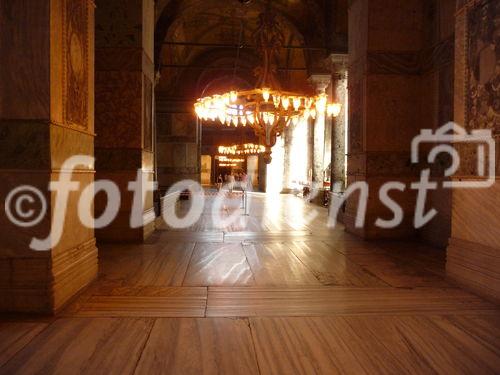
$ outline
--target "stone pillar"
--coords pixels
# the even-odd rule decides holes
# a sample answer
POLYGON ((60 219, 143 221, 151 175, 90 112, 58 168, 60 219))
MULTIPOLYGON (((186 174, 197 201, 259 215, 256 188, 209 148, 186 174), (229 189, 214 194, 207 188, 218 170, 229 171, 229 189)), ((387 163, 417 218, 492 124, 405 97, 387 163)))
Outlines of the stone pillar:
POLYGON ((251 184, 252 188, 252 190, 256 189, 258 186, 258 172, 259 168, 258 161, 258 155, 251 155, 246 157, 247 171, 247 176, 249 184, 251 184))
MULTIPOLYGON (((128 182, 135 181, 138 171, 144 176, 144 180, 151 182, 154 178, 153 128, 154 76, 153 54, 154 32, 154 0, 132 0, 124 2, 117 0, 98 0, 96 12, 96 158, 96 178, 101 179, 108 179, 118 184, 122 199, 120 210, 116 219, 108 226, 96 232, 98 240, 117 242, 142 241, 154 230, 153 192, 148 193, 143 204, 143 225, 138 228, 131 228, 130 223, 132 204, 132 195, 128 190, 128 182)), ((106 202, 96 201, 96 215, 103 210, 106 202)), ((147 190, 147 186, 142 187, 147 190)))
MULTIPOLYGON (((455 60, 454 121, 459 125, 465 127, 468 132, 479 129, 491 129, 496 145, 496 169, 491 188, 452 189, 452 215, 451 236, 447 250, 447 260, 446 269, 448 277, 486 297, 500 302, 500 218, 498 211, 500 200, 500 117, 490 101, 493 96, 498 95, 493 88, 499 79, 498 64, 498 41, 494 38, 500 31, 500 25, 494 22, 500 17, 500 8, 496 1, 458 1, 455 30, 455 60)), ((467 181, 479 181, 477 174, 477 144, 455 144, 460 154, 461 165, 459 170, 453 178, 454 182, 467 181)))
POLYGON ((283 187, 282 192, 283 194, 292 193, 298 188, 295 186, 294 181, 296 178, 297 165, 293 165, 296 160, 294 153, 303 153, 303 157, 309 158, 309 148, 304 150, 299 150, 295 147, 295 143, 297 140, 296 136, 297 128, 300 126, 305 126, 309 125, 304 123, 300 122, 295 126, 292 122, 286 128, 283 134, 284 144, 284 155, 283 178, 283 187))
MULTIPOLYGON (((325 114, 319 114, 319 112, 313 121, 312 142, 312 182, 320 188, 323 186, 324 174, 325 164, 324 166, 325 143, 325 138, 326 120, 325 114)), ((331 74, 315 74, 310 77, 309 81, 313 86, 318 94, 326 93, 327 88, 331 85, 331 74)))
POLYGON ((258 157, 258 188, 260 192, 266 192, 267 190, 267 180, 266 182, 267 176, 267 165, 265 162, 263 154, 259 154, 258 157))
POLYGON ((406 237, 414 235, 413 216, 416 200, 415 191, 410 189, 409 183, 418 179, 419 172, 411 163, 411 141, 425 125, 421 121, 421 108, 420 101, 423 94, 421 87, 420 67, 416 63, 422 61, 421 55, 424 21, 423 7, 421 1, 402 2, 398 0, 355 0, 350 2, 349 11, 349 134, 347 184, 362 180, 368 184, 370 190, 365 225, 361 228, 355 228, 355 220, 357 209, 357 195, 353 195, 347 202, 345 221, 346 229, 365 238, 383 238, 406 237), (393 213, 378 199, 379 188, 387 181, 398 181, 404 183, 407 189, 403 192, 391 191, 390 196, 403 208, 404 222, 394 229, 381 229, 374 224, 378 217, 388 220, 393 217, 393 213))
MULTIPOLYGON (((34 200, 22 202, 22 209, 30 218, 14 215, 16 219, 26 222, 42 213, 42 199, 46 202, 46 213, 38 224, 25 228, 13 223, 6 210, 0 210, 0 311, 50 313, 60 310, 71 298, 97 276, 97 252, 93 230, 85 227, 79 221, 77 209, 80 192, 94 180, 94 164, 79 165, 72 173, 61 167, 68 158, 77 154, 93 156, 94 132, 93 62, 94 40, 94 6, 91 0, 52 0, 48 1, 5 1, 0 3, 0 145, 0 200, 5 203, 8 194, 22 185, 30 185, 42 192, 42 198, 31 195, 34 200), (77 190, 69 194, 66 212, 56 207, 57 193, 48 190, 49 182, 58 180, 62 177, 68 177, 78 184, 77 190), (45 239, 56 225, 64 225, 61 240, 50 237, 48 251, 33 251, 30 246, 32 238, 45 239), (54 223, 52 219, 63 212, 66 216, 54 223)), ((8 207, 14 210, 18 194, 8 207)))
POLYGON ((310 186, 313 182, 314 157, 314 127, 315 121, 310 118, 306 119, 307 131, 307 180, 310 186))
POLYGON ((174 184, 179 181, 188 179, 200 182, 201 166, 201 122, 196 117, 193 110, 192 102, 185 102, 177 103, 158 97, 156 106, 157 122, 158 178, 159 188, 163 193, 174 184))
POLYGON ((283 181, 283 185, 282 194, 292 193, 291 182, 291 172, 293 167, 291 164, 291 152, 292 152, 291 148, 293 141, 293 135, 294 125, 290 124, 284 131, 282 136, 284 137, 284 164, 283 181))
POLYGON ((330 134, 331 143, 330 163, 331 183, 330 190, 333 192, 343 192, 345 188, 345 162, 346 146, 345 135, 347 118, 345 114, 348 107, 347 86, 347 54, 333 54, 329 57, 332 71, 332 99, 342 105, 342 109, 338 117, 331 119, 332 124, 330 134))

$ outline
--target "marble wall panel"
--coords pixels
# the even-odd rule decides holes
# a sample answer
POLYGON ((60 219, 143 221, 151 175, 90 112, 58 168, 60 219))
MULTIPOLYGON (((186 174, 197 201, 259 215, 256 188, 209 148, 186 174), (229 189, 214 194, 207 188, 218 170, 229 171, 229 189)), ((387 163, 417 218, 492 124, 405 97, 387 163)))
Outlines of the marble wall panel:
POLYGON ((0 79, 2 86, 0 93, 0 119, 50 119, 50 68, 48 64, 50 57, 50 1, 44 1, 32 2, 28 7, 26 2, 12 1, 2 1, 0 5, 0 54, 3 66, 0 70, 0 79), (39 61, 35 65, 33 61, 39 61))
POLYGON ((0 120, 0 169, 8 170, 11 169, 49 169, 51 160, 50 151, 50 129, 48 121, 30 120, 0 120))
POLYGON ((65 82, 64 93, 65 103, 64 114, 66 119, 66 123, 87 128, 89 112, 89 57, 90 53, 88 36, 89 18, 88 10, 89 2, 86 0, 74 0, 65 2, 64 16, 65 20, 64 27, 64 39, 65 77, 65 82))
POLYGON ((176 182, 186 179, 191 179, 196 181, 200 181, 201 165, 201 147, 200 126, 197 122, 195 117, 192 113, 160 112, 157 116, 158 131, 156 148, 158 156, 158 178, 160 190, 163 192, 176 182))
POLYGON ((143 106, 143 146, 144 150, 149 151, 153 151, 153 96, 154 94, 153 89, 153 85, 150 79, 146 76, 145 74, 143 78, 144 86, 143 91, 144 95, 143 106))
MULTIPOLYGON (((455 49, 455 79, 454 102, 455 121, 469 129, 488 128, 496 136, 497 152, 499 143, 498 136, 498 112, 493 97, 499 98, 495 89, 497 85, 499 60, 498 43, 492 40, 499 33, 500 6, 498 2, 485 0, 477 1, 458 1, 455 31, 456 38, 455 49)), ((500 291, 497 287, 500 274, 497 267, 492 269, 490 265, 497 264, 500 256, 500 224, 496 209, 500 201, 499 169, 497 156, 496 183, 489 189, 480 189, 454 190, 452 205, 452 228, 450 241, 447 250, 447 273, 449 277, 487 297, 500 301, 500 291)), ((464 145, 458 148, 463 164, 456 180, 476 180, 476 147, 464 145)))
POLYGON ((422 95, 420 78, 416 76, 400 74, 402 75, 368 75, 366 85, 367 94, 365 99, 367 115, 366 124, 366 151, 398 151, 409 150, 413 137, 418 134, 421 127, 420 115, 422 95))
MULTIPOLYGON (((57 170, 61 168, 67 159, 75 155, 81 155, 94 156, 94 136, 88 134, 88 133, 76 131, 68 127, 56 126, 50 126, 50 153, 52 169, 57 170)), ((93 173, 94 165, 86 166, 78 166, 79 170, 85 169, 93 173)))
POLYGON ((350 1, 349 8, 348 37, 349 63, 352 64, 359 60, 363 60, 367 53, 368 39, 368 4, 369 0, 358 0, 354 1, 350 1))
POLYGON ((95 19, 96 25, 96 49, 109 47, 122 48, 141 48, 143 43, 142 36, 143 8, 143 0, 120 2, 119 7, 116 1, 104 0, 96 0, 96 15, 95 19))
POLYGON ((368 51, 414 51, 419 50, 423 47, 422 42, 422 38, 424 26, 423 17, 423 8, 421 0, 408 0, 404 1, 394 0, 379 0, 375 1, 368 1, 368 12, 369 10, 368 23, 369 30, 368 37, 368 51), (390 39, 386 35, 391 35, 390 39))
POLYGON ((96 148, 115 148, 120 147, 142 149, 142 118, 143 114, 142 105, 142 73, 134 71, 96 71, 96 109, 95 113, 96 129, 96 148))

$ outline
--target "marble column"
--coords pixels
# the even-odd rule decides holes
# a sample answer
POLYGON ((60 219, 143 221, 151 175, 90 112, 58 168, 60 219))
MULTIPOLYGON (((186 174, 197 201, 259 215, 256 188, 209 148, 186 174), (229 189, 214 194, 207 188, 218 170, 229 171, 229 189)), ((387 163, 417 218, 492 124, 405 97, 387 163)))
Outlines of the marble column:
POLYGON ((263 154, 259 154, 258 159, 258 190, 261 192, 266 192, 267 190, 267 165, 265 162, 263 154))
MULTIPOLYGON (((312 182, 319 188, 323 187, 325 164, 324 166, 325 144, 325 133, 327 124, 330 120, 326 118, 326 115, 318 113, 316 117, 313 121, 312 132, 312 182)), ((310 84, 315 88, 317 94, 322 94, 327 93, 331 98, 331 92, 327 92, 327 88, 330 88, 331 82, 331 74, 314 74, 309 79, 310 84)))
MULTIPOLYGON (((96 178, 114 181, 119 187, 122 198, 120 210, 116 219, 108 226, 96 232, 98 240, 114 242, 141 242, 151 234, 154 229, 153 193, 149 191, 154 177, 153 124, 154 82, 154 0, 132 0, 124 2, 119 0, 97 0, 96 5, 96 134, 96 178), (142 225, 133 229, 130 224, 133 196, 128 190, 128 182, 136 180, 138 170, 145 182, 141 188, 148 192, 142 208, 143 214, 142 225)), ((106 201, 97 200, 96 205, 96 215, 104 209, 106 201)))
MULTIPOLYGON (((42 194, 42 198, 31 195, 33 200, 24 200, 21 209, 29 217, 13 214, 16 219, 26 222, 42 213, 42 199, 46 202, 46 211, 39 223, 24 228, 14 223, 6 210, 0 210, 0 311, 50 313, 58 311, 74 296, 97 276, 97 249, 95 243, 94 231, 81 224, 77 212, 78 201, 82 190, 94 181, 94 163, 77 166, 73 171, 63 168, 64 162, 75 154, 93 156, 94 134, 94 69, 93 62, 94 40, 94 3, 90 0, 53 0, 48 1, 5 1, 0 3, 0 146, 0 197, 3 204, 11 192, 22 185, 29 185, 38 189, 42 194), (50 183, 66 177, 78 185, 69 195, 65 212, 57 204, 57 192, 48 189, 50 183), (31 245, 32 238, 48 239, 47 251, 33 251, 31 245), (48 236, 57 225, 62 225, 63 231, 60 241, 48 236), (61 220, 54 218, 63 213, 61 220)), ((10 212, 14 212, 17 194, 9 206, 10 212)))
POLYGON ((282 193, 294 193, 298 188, 297 183, 299 179, 297 176, 303 174, 301 168, 303 168, 302 163, 299 163, 298 157, 302 157, 307 158, 305 176, 311 168, 312 158, 312 133, 309 132, 309 122, 306 120, 302 120, 295 125, 291 123, 287 126, 283 134, 284 144, 284 159, 283 172, 282 193), (303 134, 298 134, 303 127, 307 128, 306 136, 308 137, 306 144, 301 147, 297 145, 302 143, 300 138, 303 134))
POLYGON ((294 125, 290 124, 284 131, 283 135, 285 148, 284 151, 284 160, 283 183, 283 187, 282 192, 283 194, 292 193, 293 189, 292 188, 292 181, 291 174, 293 166, 291 164, 291 158, 292 154, 291 146, 293 142, 293 135, 294 125))
POLYGON ((342 109, 339 115, 331 120, 332 125, 330 131, 330 146, 331 150, 329 163, 330 163, 331 182, 330 191, 338 193, 343 192, 345 188, 346 146, 345 136, 347 119, 346 115, 348 106, 347 85, 347 64, 348 54, 332 54, 329 58, 332 74, 332 99, 342 105, 342 109))

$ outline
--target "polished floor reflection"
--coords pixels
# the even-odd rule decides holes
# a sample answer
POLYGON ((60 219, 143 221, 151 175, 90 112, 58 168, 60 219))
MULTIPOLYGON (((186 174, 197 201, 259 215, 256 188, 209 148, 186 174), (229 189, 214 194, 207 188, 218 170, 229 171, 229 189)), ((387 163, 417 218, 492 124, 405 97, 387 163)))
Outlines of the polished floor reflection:
MULTIPOLYGON (((335 228, 326 227, 327 209, 306 204, 298 197, 253 195, 248 216, 242 215, 240 196, 234 194, 214 213, 226 219, 235 214, 236 220, 221 225, 213 218, 214 196, 210 197, 199 220, 188 228, 176 229, 163 222, 158 222, 159 230, 143 245, 100 245, 100 271, 98 280, 55 318, 2 319, 0 327, 0 374, 14 373, 225 374, 443 373, 492 374, 500 373, 500 308, 445 280, 445 252, 411 242, 366 242, 346 233, 340 225, 335 228)), ((189 203, 185 202, 177 208, 181 215, 188 211, 189 203)))

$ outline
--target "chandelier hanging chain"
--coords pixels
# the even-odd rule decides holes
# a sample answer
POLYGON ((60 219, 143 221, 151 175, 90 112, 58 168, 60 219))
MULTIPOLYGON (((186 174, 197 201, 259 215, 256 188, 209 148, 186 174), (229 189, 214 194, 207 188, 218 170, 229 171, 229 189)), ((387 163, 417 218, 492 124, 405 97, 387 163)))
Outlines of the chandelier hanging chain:
POLYGON ((235 62, 233 68, 232 80, 231 84, 233 88, 234 87, 236 78, 236 74, 239 63, 240 55, 240 51, 242 47, 242 42, 244 29, 243 18, 240 18, 240 27, 238 39, 238 44, 236 48, 237 49, 236 54, 235 62))

